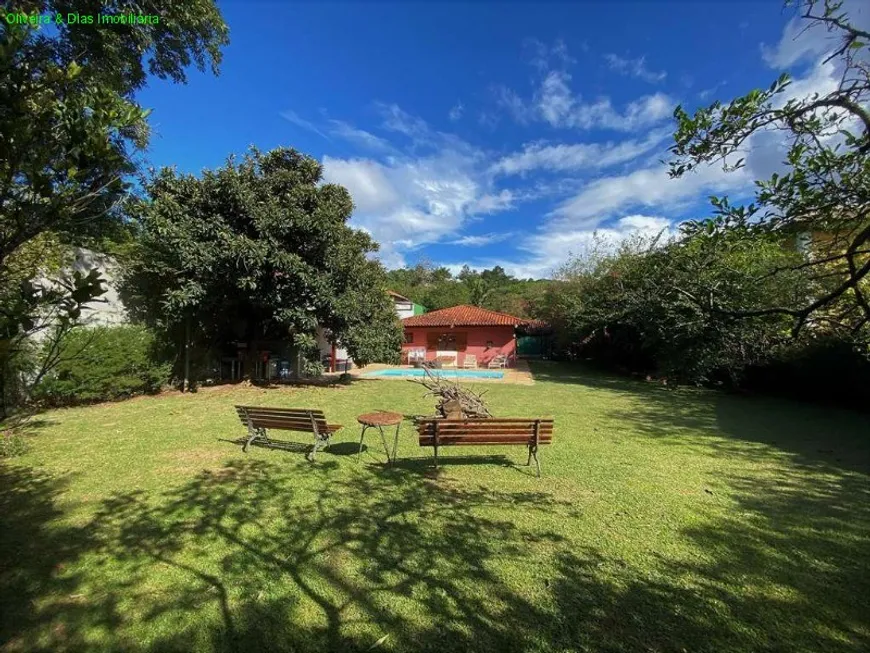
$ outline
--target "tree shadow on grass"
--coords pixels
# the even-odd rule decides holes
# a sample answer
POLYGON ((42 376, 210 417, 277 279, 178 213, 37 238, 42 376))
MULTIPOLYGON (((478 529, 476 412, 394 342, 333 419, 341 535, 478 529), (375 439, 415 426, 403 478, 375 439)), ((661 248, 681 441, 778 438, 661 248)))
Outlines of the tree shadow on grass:
POLYGON ((632 400, 629 408, 608 414, 634 432, 685 447, 713 448, 723 454, 757 454, 766 446, 794 455, 796 464, 826 465, 870 474, 870 414, 806 404, 783 398, 735 395, 704 389, 686 388, 670 389, 657 384, 601 372, 578 363, 535 362, 532 367, 537 380, 575 384, 612 391, 632 400))
POLYGON ((853 472, 819 474, 809 479, 802 467, 781 468, 774 477, 729 476, 726 480, 736 505, 729 515, 712 526, 686 528, 684 535, 710 554, 710 560, 668 564, 669 573, 701 579, 704 593, 716 597, 737 622, 763 636, 761 650, 785 650, 795 631, 803 633, 812 650, 825 651, 870 650, 870 478, 853 472))
POLYGON ((4 634, 16 640, 7 650, 246 651, 589 651, 768 651, 858 653, 867 647, 867 508, 856 513, 859 487, 836 483, 809 494, 792 485, 736 485, 742 503, 732 518, 682 528, 677 535, 697 545, 697 554, 677 559, 652 552, 654 563, 640 567, 612 552, 572 541, 559 527, 585 518, 584 509, 539 489, 506 491, 425 479, 414 469, 394 466, 342 476, 337 463, 305 467, 306 483, 285 465, 263 460, 236 460, 156 495, 132 490, 105 500, 89 525, 81 529, 47 528, 61 513, 53 504, 62 489, 26 475, 8 476, 2 493, 19 486, 4 505, 4 523, 17 531, 12 546, 34 537, 35 547, 2 573, 22 580, 2 589, 4 634), (59 563, 76 568, 75 575, 56 575, 59 563), (747 524, 741 510, 755 515, 747 524))
POLYGON ((78 593, 82 575, 70 571, 70 566, 82 553, 92 549, 95 544, 88 530, 61 523, 63 512, 57 505, 58 498, 68 489, 68 477, 54 478, 28 468, 0 463, 0 651, 27 651, 46 650, 31 636, 40 629, 50 625, 52 634, 61 642, 66 636, 64 622, 98 624, 110 628, 120 622, 111 599, 97 606, 82 605, 78 593), (46 594, 58 596, 50 613, 41 611, 36 607, 46 594))
POLYGON ((738 396, 705 391, 681 390, 662 393, 641 393, 628 409, 610 413, 629 432, 687 449, 730 456, 749 456, 756 460, 763 458, 781 462, 784 454, 793 465, 801 466, 809 471, 838 470, 870 474, 870 415, 839 409, 828 409, 782 399, 738 396))

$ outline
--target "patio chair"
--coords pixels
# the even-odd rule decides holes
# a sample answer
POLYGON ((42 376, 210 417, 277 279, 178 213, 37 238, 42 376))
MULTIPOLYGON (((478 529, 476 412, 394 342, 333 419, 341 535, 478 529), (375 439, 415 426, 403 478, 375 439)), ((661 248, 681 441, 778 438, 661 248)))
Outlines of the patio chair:
POLYGON ((421 362, 425 360, 425 356, 426 352, 424 349, 415 349, 407 351, 407 356, 408 364, 412 365, 416 362, 421 362))
POLYGON ((448 367, 454 368, 458 367, 458 354, 441 354, 436 357, 436 360, 440 361, 443 367, 447 368, 448 367))
POLYGON ((488 368, 492 369, 495 368, 506 368, 507 364, 507 356, 503 354, 499 354, 494 357, 488 362, 488 368))
POLYGON ((465 368, 477 368, 477 360, 476 355, 470 354, 465 354, 463 366, 465 368))

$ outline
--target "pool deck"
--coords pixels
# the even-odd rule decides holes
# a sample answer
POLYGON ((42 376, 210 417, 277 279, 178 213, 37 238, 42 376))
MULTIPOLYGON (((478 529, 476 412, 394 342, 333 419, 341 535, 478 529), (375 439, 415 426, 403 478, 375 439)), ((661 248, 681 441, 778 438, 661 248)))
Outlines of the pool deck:
MULTIPOLYGON (((501 378, 463 377, 447 378, 447 380, 463 383, 507 383, 523 385, 534 385, 534 380, 526 360, 518 360, 514 368, 498 368, 492 371, 503 371, 505 375, 501 378)), ((411 365, 398 366, 382 364, 371 364, 365 367, 352 369, 349 374, 358 379, 383 381, 384 380, 400 380, 404 381, 413 377, 383 376, 366 376, 367 373, 388 369, 413 369, 411 365)), ((481 367, 475 369, 490 371, 486 368, 481 367)), ((445 370, 460 369, 464 368, 445 368, 445 370)))

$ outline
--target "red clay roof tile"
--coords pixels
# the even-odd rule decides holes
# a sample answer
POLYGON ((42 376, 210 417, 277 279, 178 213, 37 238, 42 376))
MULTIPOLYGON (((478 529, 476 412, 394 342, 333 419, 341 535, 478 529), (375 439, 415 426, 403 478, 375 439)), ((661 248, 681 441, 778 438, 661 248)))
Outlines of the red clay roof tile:
POLYGON ((524 319, 510 315, 469 305, 460 305, 403 319, 402 324, 407 327, 442 327, 465 326, 515 326, 525 323, 524 319))

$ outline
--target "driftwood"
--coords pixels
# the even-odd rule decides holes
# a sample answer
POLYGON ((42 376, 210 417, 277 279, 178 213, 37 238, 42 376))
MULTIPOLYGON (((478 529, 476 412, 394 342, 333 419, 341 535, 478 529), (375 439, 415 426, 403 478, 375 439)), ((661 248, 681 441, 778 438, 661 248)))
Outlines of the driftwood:
POLYGON ((426 368, 426 377, 422 379, 411 379, 411 381, 424 386, 428 391, 423 396, 434 396, 438 398, 436 406, 436 415, 443 418, 487 418, 492 416, 483 399, 484 391, 478 394, 471 390, 432 374, 426 368))

